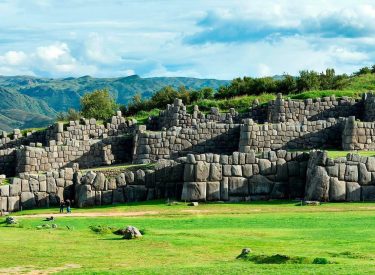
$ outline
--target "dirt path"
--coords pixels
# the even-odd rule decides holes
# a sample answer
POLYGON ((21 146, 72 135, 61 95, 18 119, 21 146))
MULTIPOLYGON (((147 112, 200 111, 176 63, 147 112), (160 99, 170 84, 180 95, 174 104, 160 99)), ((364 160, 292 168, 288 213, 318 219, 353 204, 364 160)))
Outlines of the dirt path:
POLYGON ((22 266, 7 268, 0 268, 0 274, 8 274, 17 274, 38 275, 44 275, 51 274, 70 269, 74 269, 82 267, 81 266, 77 264, 66 264, 66 265, 59 267, 48 268, 43 270, 35 269, 34 267, 30 266, 22 266))
POLYGON ((157 211, 147 211, 125 212, 111 211, 109 212, 81 212, 68 214, 66 213, 62 214, 58 213, 47 213, 39 214, 21 215, 16 217, 19 218, 45 218, 50 217, 52 216, 56 218, 59 217, 109 217, 107 216, 114 217, 128 217, 137 216, 156 215, 160 213, 157 211))

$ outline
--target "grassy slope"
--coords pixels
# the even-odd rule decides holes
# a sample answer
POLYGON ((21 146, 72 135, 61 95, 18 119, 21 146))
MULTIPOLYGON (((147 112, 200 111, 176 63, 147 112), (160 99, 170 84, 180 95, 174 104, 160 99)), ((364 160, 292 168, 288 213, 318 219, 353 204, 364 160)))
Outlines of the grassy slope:
MULTIPOLYGON (((205 204, 191 209, 184 205, 168 206, 159 202, 149 202, 143 205, 133 205, 80 210, 81 212, 94 211, 141 211, 150 210, 159 211, 157 215, 138 217, 99 217, 81 218, 75 217, 57 218, 58 229, 38 230, 34 227, 43 223, 40 218, 21 218, 22 228, 0 227, 0 268, 28 266, 32 269, 63 266, 65 264, 79 264, 82 268, 69 270, 65 272, 90 273, 94 272, 103 273, 119 272, 130 274, 265 274, 273 273, 288 274, 369 274, 374 272, 375 232, 375 217, 373 204, 363 203, 326 204, 318 207, 306 207, 296 206, 294 202, 286 202, 238 204, 205 204), (327 265, 297 264, 258 264, 235 259, 243 247, 250 247, 255 255, 266 255, 281 254, 292 256, 306 257, 311 260, 317 257, 324 257, 335 263, 327 265), (112 234, 96 234, 89 230, 89 225, 107 225, 119 227, 131 224, 145 230, 146 234, 141 240, 125 241, 112 234), (66 229, 66 225, 70 226, 73 230, 66 229)), ((51 210, 33 210, 24 212, 50 212, 51 210)))
MULTIPOLYGON (((366 75, 362 75, 351 79, 348 86, 342 90, 317 90, 309 91, 297 94, 291 94, 284 96, 285 98, 298 99, 316 98, 330 96, 334 95, 339 98, 345 96, 359 98, 361 94, 370 90, 375 90, 375 74, 370 74, 366 75)), ((266 103, 274 99, 277 95, 265 93, 257 96, 249 95, 241 96, 229 99, 213 100, 203 100, 194 104, 199 106, 202 111, 206 111, 210 109, 210 107, 217 107, 224 112, 228 112, 230 108, 236 108, 237 111, 242 112, 246 112, 251 106, 253 101, 257 98, 260 103, 266 103)), ((152 115, 156 112, 149 113, 143 112, 134 116, 137 118, 143 119, 148 116, 152 115)), ((192 110, 192 105, 187 109, 192 110)))

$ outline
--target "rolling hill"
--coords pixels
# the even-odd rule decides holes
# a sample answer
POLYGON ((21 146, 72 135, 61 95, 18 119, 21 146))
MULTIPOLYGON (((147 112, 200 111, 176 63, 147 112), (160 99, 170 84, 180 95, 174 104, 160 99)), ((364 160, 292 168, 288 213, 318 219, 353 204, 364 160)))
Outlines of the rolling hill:
POLYGON ((86 93, 102 88, 108 88, 111 93, 119 104, 125 104, 129 102, 136 93, 140 93, 145 99, 151 97, 154 92, 168 85, 176 88, 183 86, 189 89, 197 89, 205 87, 211 87, 215 89, 222 85, 229 83, 229 81, 212 79, 202 79, 182 77, 164 77, 144 78, 134 75, 129 77, 109 78, 94 78, 89 76, 85 76, 77 78, 72 77, 59 79, 43 78, 28 76, 0 76, 0 130, 4 130, 9 131, 14 128, 29 128, 46 126, 51 123, 58 112, 66 111, 70 108, 79 109, 80 98, 86 93))

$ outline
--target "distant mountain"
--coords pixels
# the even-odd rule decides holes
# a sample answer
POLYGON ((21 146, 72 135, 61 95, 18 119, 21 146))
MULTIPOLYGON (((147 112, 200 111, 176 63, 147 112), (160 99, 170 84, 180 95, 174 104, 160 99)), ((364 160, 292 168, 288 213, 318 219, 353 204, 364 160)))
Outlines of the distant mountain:
POLYGON ((91 92, 97 89, 108 88, 111 93, 119 104, 127 104, 138 91, 145 98, 151 97, 154 92, 168 85, 176 88, 183 86, 189 89, 198 89, 204 87, 211 87, 216 89, 222 85, 228 84, 230 81, 211 79, 202 79, 183 77, 165 77, 143 78, 133 74, 133 76, 114 78, 95 78, 88 76, 76 78, 71 77, 59 79, 41 78, 29 76, 0 76, 0 129, 9 131, 14 128, 25 128, 46 126, 51 123, 58 112, 62 111, 66 111, 70 108, 79 109, 80 98, 86 93, 91 92))

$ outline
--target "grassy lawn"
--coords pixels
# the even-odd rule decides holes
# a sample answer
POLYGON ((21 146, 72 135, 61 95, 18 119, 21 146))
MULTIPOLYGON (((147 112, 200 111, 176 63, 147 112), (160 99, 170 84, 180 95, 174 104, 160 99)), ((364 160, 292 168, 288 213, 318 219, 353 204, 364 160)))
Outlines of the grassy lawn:
POLYGON ((21 217, 26 214, 56 213, 58 209, 44 209, 24 211, 17 214, 20 221, 20 227, 7 227, 3 224, 0 225, 0 273, 6 273, 10 270, 33 271, 40 270, 57 271, 63 274, 81 273, 111 274, 115 273, 130 274, 317 274, 369 274, 375 272, 375 204, 367 203, 356 203, 326 204, 314 207, 300 206, 297 202, 285 201, 227 204, 223 203, 201 204, 197 207, 189 207, 182 203, 170 206, 159 200, 140 204, 133 204, 84 209, 73 209, 73 213, 118 213, 119 216, 58 217, 54 223, 58 224, 58 229, 36 229, 38 225, 44 224, 41 217, 21 217), (250 260, 235 259, 244 247, 251 248, 255 256, 267 257, 278 254, 305 259, 303 264, 261 264, 250 260), (97 234, 88 227, 97 225, 119 227, 134 225, 146 232, 142 239, 127 241, 111 233, 97 234), (120 213, 152 211, 152 215, 121 217, 120 213), (330 264, 312 264, 313 259, 318 258, 327 258, 330 264))

